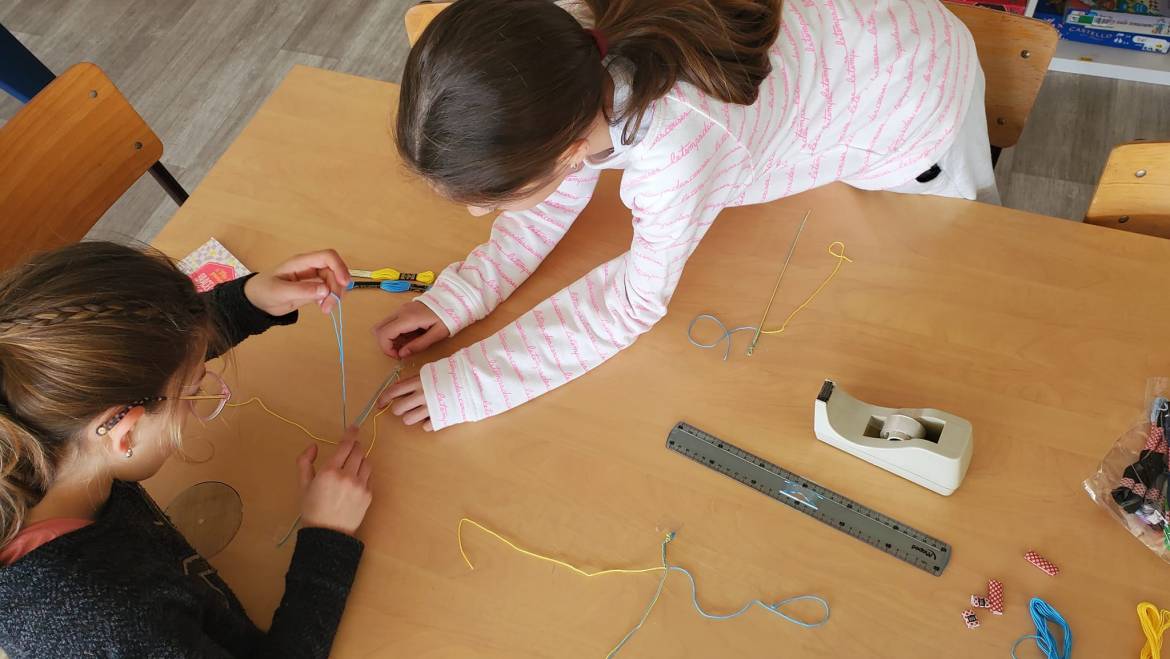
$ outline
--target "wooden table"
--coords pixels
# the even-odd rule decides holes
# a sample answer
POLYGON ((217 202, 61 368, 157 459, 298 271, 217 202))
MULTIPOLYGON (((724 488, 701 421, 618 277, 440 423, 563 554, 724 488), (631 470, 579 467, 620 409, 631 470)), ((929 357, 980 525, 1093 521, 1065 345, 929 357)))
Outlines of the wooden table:
MULTIPOLYGON (((1063 611, 1074 630, 1078 657, 1135 656, 1142 641, 1133 606, 1145 598, 1166 606, 1166 566, 1091 502, 1080 486, 1116 438, 1141 416, 1146 377, 1168 371, 1170 242, 951 199, 868 193, 833 185, 775 203, 726 211, 689 263, 667 318, 630 348, 589 375, 505 415, 433 434, 384 421, 374 453, 376 500, 360 533, 368 546, 335 648, 338 657, 601 657, 637 619, 656 585, 654 574, 585 579, 519 555, 477 531, 466 537, 478 570, 468 571, 456 549, 456 523, 466 514, 528 546, 589 567, 653 566, 664 530, 678 530, 669 557, 698 574, 701 601, 715 611, 735 609, 747 600, 816 592, 832 604, 832 620, 822 629, 804 630, 757 611, 735 622, 703 622, 692 609, 685 580, 673 576, 652 618, 622 654, 634 657, 1005 657, 1012 640, 1032 628, 1025 603, 1036 594, 1063 611), (933 578, 664 449, 665 433, 680 418, 953 544, 955 557, 943 576, 933 578), (812 402, 825 377, 874 405, 938 407, 971 420, 977 446, 967 479, 953 497, 941 497, 813 439, 812 402), (729 363, 686 342, 686 324, 699 312, 714 312, 731 324, 756 323, 799 218, 814 209, 774 309, 780 319, 829 273, 828 242, 842 240, 854 260, 782 336, 765 338, 753 358, 743 356, 743 335, 729 363), (983 627, 968 632, 959 614, 992 576, 1006 583, 1007 616, 982 615, 983 627), (1034 548, 1061 566, 1061 576, 1050 578, 1022 560, 1034 548)), ((296 251, 335 246, 353 266, 438 270, 487 237, 490 223, 440 200, 400 167, 387 126, 396 86, 307 68, 294 69, 155 242, 180 257, 214 235, 253 269, 267 268, 296 251)), ((188 452, 202 463, 173 463, 147 485, 163 504, 194 482, 217 479, 237 487, 244 501, 244 525, 232 544, 213 561, 256 619, 265 625, 279 599, 291 548, 273 546, 298 511, 294 457, 307 443, 301 434, 247 407, 189 434, 188 452)), ((337 358, 328 319, 309 310, 298 324, 246 342, 227 369, 240 398, 257 395, 322 432, 338 428, 337 358)), ((618 176, 606 175, 593 202, 541 270, 492 316, 408 364, 409 370, 486 336, 629 244, 630 224, 616 193, 618 176)), ((345 301, 351 410, 356 410, 393 365, 375 346, 367 330, 406 298, 365 291, 345 301)))

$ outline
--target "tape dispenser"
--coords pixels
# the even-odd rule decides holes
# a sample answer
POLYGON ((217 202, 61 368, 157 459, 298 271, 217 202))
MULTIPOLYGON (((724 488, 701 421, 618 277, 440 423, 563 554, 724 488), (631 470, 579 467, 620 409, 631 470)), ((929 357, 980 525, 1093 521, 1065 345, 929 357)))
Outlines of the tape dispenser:
POLYGON ((942 495, 951 495, 962 481, 968 468, 974 445, 971 423, 962 418, 936 409, 897 409, 874 406, 852 397, 830 380, 826 380, 814 404, 814 429, 818 439, 942 495))

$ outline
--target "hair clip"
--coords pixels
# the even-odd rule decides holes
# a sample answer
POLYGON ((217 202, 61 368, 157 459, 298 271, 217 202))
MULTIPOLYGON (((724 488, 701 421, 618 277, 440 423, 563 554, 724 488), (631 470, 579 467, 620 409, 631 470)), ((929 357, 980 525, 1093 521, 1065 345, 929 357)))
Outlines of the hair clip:
POLYGON ((151 396, 139 399, 128 404, 117 413, 98 426, 95 431, 98 436, 104 436, 111 430, 131 411, 137 407, 143 406, 149 403, 165 400, 163 397, 151 396))

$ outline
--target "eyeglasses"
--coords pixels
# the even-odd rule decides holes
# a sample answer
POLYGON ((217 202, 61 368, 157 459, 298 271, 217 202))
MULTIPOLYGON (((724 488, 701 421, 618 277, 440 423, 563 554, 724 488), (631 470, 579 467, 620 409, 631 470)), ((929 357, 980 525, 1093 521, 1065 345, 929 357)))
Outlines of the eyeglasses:
POLYGON ((217 373, 206 371, 199 382, 186 389, 192 392, 175 397, 157 396, 149 396, 133 401, 125 406, 96 429, 96 435, 104 436, 126 416, 134 408, 170 399, 186 401, 193 415, 204 421, 214 420, 221 413, 231 398, 231 391, 227 384, 217 373))

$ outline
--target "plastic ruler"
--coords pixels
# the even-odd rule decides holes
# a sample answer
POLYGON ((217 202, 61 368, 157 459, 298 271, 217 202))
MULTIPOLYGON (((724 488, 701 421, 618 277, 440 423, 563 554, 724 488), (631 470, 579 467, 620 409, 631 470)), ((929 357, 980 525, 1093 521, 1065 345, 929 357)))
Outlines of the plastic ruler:
POLYGON ((906 525, 893 518, 873 510, 801 476, 788 471, 684 422, 680 422, 671 429, 667 439, 667 448, 713 470, 723 474, 787 506, 868 544, 887 554, 937 576, 941 574, 949 562, 952 551, 949 544, 906 525))

